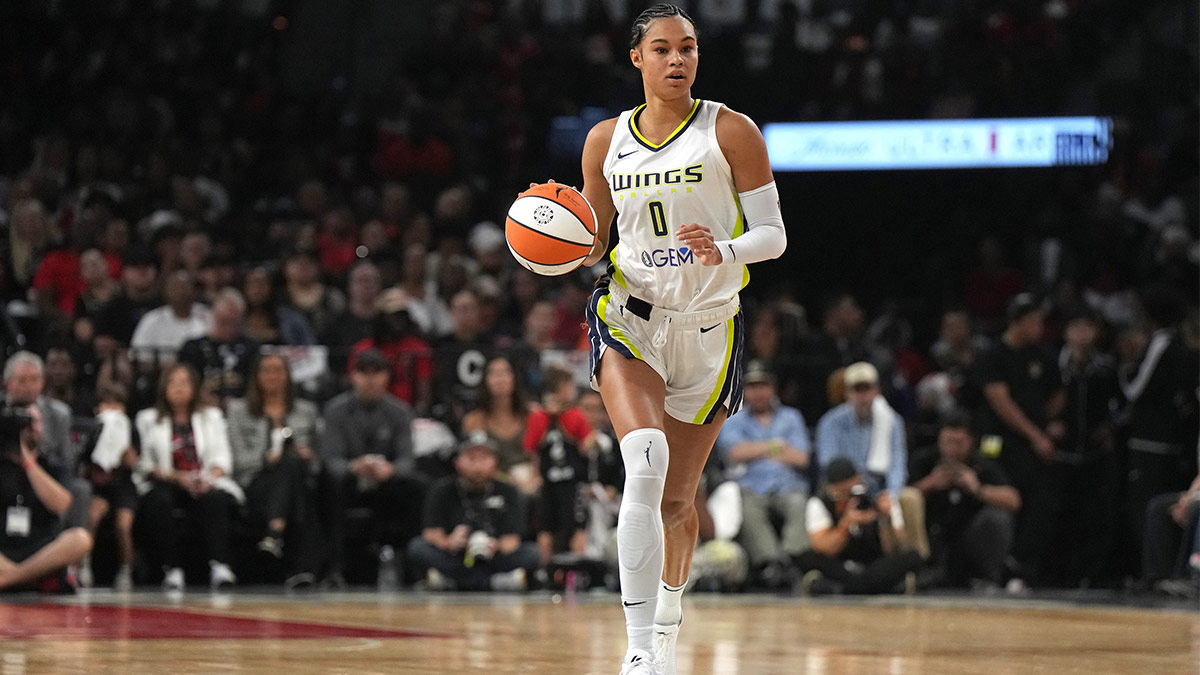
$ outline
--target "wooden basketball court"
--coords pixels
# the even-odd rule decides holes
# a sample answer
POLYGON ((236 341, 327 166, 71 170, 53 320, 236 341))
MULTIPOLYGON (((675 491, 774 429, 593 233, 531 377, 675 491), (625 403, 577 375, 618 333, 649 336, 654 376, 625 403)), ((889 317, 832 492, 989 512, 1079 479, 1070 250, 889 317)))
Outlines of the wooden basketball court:
MULTIPOLYGON (((582 595, 571 603, 549 595, 510 596, 347 593, 298 596, 244 594, 214 596, 197 591, 171 603, 159 592, 122 596, 100 593, 63 599, 0 598, 0 675, 32 673, 304 673, 327 672, 358 673, 616 673, 624 645, 623 619, 615 597, 582 595)), ((1179 673, 1200 674, 1200 614, 1188 605, 1171 609, 1097 608, 1056 602, 965 597, 805 601, 791 598, 697 595, 685 600, 686 619, 679 646, 679 672, 727 675, 901 673, 1179 673)))

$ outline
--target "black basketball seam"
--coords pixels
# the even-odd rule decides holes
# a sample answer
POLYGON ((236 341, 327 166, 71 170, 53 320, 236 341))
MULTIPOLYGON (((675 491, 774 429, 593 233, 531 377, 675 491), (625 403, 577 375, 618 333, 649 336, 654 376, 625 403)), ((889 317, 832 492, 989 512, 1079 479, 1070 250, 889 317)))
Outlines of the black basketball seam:
POLYGON ((577 246, 589 246, 585 244, 575 241, 564 239, 527 225, 517 220, 510 215, 506 217, 514 223, 541 235, 561 242, 577 246))
MULTIPOLYGON (((560 265, 566 265, 580 261, 586 258, 586 255, 560 263, 550 263, 540 262, 528 259, 518 253, 514 256, 521 262, 548 267, 556 267, 560 265)), ((528 267, 526 268, 536 273, 543 274, 543 273, 528 267)), ((558 273, 563 275, 564 272, 558 273)))
POLYGON ((559 202, 540 195, 524 195, 528 198, 533 198, 542 199, 556 205, 560 206, 576 220, 588 236, 595 237, 595 234, 587 230, 586 226, 577 214, 576 214, 569 208, 559 202))

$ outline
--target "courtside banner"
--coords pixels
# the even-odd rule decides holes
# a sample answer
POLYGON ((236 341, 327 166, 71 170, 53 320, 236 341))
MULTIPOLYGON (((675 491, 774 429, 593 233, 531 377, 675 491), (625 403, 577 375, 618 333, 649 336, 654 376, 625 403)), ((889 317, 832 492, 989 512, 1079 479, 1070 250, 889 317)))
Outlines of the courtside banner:
POLYGON ((905 120, 872 122, 768 123, 763 130, 773 170, 786 171, 949 169, 1099 165, 1106 163, 1112 143, 1112 120, 1104 117, 1058 117, 964 120, 905 120))

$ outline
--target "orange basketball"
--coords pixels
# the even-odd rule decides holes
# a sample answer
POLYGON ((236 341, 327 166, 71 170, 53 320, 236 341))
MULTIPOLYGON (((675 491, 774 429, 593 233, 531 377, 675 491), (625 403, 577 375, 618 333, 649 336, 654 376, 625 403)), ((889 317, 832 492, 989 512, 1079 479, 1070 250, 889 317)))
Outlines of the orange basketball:
POLYGON ((509 208, 505 228, 506 239, 513 256, 526 268, 540 275, 553 276, 565 274, 579 267, 590 251, 596 239, 596 218, 592 208, 583 195, 570 186, 554 183, 547 183, 534 186, 521 193, 509 208))

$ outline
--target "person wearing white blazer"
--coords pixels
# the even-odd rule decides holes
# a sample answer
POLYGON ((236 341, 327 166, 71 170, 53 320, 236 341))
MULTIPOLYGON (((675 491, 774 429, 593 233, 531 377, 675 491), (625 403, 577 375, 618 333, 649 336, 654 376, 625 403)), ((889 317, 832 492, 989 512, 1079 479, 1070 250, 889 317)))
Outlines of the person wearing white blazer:
POLYGON ((195 522, 201 527, 209 558, 211 586, 215 589, 232 585, 237 580, 228 564, 230 529, 239 505, 244 499, 242 488, 228 476, 232 470, 232 460, 225 417, 219 408, 204 406, 200 401, 198 374, 187 365, 178 364, 163 371, 155 407, 139 411, 134 421, 142 442, 138 477, 139 491, 144 495, 138 515, 146 520, 151 537, 163 556, 165 574, 163 584, 167 591, 182 591, 185 585, 180 546, 180 530, 174 515, 177 508, 185 509, 189 522, 195 522))

